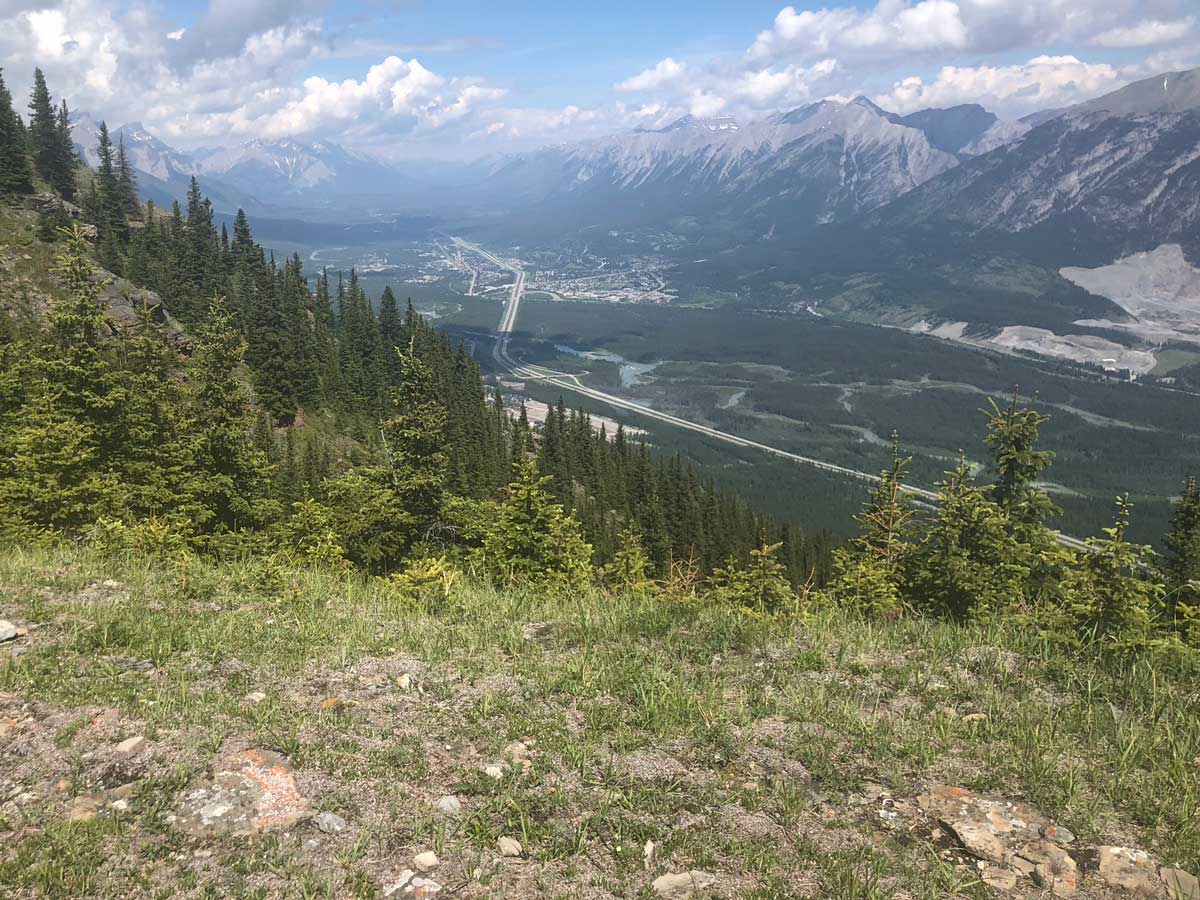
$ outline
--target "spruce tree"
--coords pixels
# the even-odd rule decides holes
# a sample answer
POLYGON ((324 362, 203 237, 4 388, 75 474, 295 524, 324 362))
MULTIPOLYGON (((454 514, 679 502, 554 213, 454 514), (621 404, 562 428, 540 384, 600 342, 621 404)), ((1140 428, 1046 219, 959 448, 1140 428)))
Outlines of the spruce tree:
POLYGON ((1068 599, 1064 612, 1074 634, 1064 632, 1059 621, 1051 620, 1049 633, 1059 639, 1072 637, 1085 643, 1095 642, 1119 648, 1142 648, 1150 642, 1154 614, 1164 594, 1163 585, 1145 577, 1155 553, 1149 547, 1133 544, 1126 538, 1132 507, 1127 495, 1117 499, 1117 515, 1113 526, 1104 529, 1104 537, 1088 539, 1090 551, 1081 555, 1077 565, 1067 574, 1065 595, 1068 599))
POLYGON ((38 175, 53 186, 56 181, 57 167, 59 163, 58 149, 58 122, 55 108, 45 80, 44 74, 40 68, 36 68, 34 74, 34 84, 29 105, 30 114, 29 131, 34 166, 38 175))
POLYGON ((18 116, 14 109, 11 95, 3 80, 3 70, 0 68, 0 197, 31 193, 33 188, 30 165, 24 134, 18 116))
POLYGON ((123 267, 123 250, 128 241, 128 226, 125 203, 122 197, 115 153, 106 124, 102 121, 99 128, 97 151, 99 159, 96 180, 100 216, 96 223, 98 227, 98 246, 100 261, 107 268, 119 274, 123 267))
POLYGON ((546 488, 551 479, 540 475, 534 461, 528 460, 515 467, 515 479, 510 485, 484 540, 482 555, 488 572, 499 582, 552 582, 579 584, 587 581, 591 549, 583 539, 576 521, 557 504, 546 488))
POLYGON ((47 182, 66 199, 72 199, 75 191, 74 160, 70 144, 69 123, 64 123, 59 112, 55 108, 42 71, 37 67, 34 74, 34 85, 29 106, 30 111, 29 134, 34 168, 38 176, 47 182))
POLYGON ((990 409, 984 411, 988 418, 986 443, 991 451, 995 473, 995 480, 988 492, 989 498, 999 505, 1019 532, 1026 538, 1049 518, 1060 512, 1044 490, 1036 486, 1036 482, 1054 459, 1053 452, 1037 448, 1041 427, 1050 419, 1035 410, 1031 404, 1021 405, 1015 391, 1012 400, 1003 410, 993 400, 989 400, 990 409))
POLYGON ((188 492, 195 505, 196 526, 205 531, 235 530, 258 524, 265 514, 261 504, 269 479, 266 456, 254 446, 251 436, 253 418, 250 394, 239 379, 238 372, 244 358, 245 345, 220 301, 213 300, 207 317, 198 330, 196 344, 190 362, 193 416, 195 424, 194 445, 194 466, 188 492))
POLYGON ((1019 544, 1009 528, 1007 514, 976 484, 971 468, 963 457, 957 467, 939 485, 939 498, 933 520, 908 565, 907 588, 913 605, 918 608, 962 619, 994 616, 1020 606, 1027 599, 1026 586, 1030 573, 1028 552, 1019 544))
POLYGON ((55 187, 66 200, 74 200, 77 190, 75 171, 77 162, 71 130, 70 115, 65 97, 61 102, 57 118, 56 154, 59 179, 55 187))
POLYGON ((1192 642, 1200 644, 1200 484, 1193 476, 1185 482, 1181 497, 1173 509, 1168 533, 1164 541, 1166 551, 1162 567, 1167 587, 1165 617, 1176 624, 1192 642))
POLYGON ((117 191, 126 219, 141 220, 142 212, 138 197, 136 177, 126 151, 123 132, 119 137, 116 154, 117 191))
POLYGON ((446 427, 448 416, 445 405, 441 400, 430 368, 416 353, 412 341, 407 349, 394 349, 400 362, 401 380, 392 397, 395 414, 383 424, 382 429, 393 486, 403 499, 405 507, 414 518, 418 528, 432 526, 440 513, 444 498, 447 463, 446 427))

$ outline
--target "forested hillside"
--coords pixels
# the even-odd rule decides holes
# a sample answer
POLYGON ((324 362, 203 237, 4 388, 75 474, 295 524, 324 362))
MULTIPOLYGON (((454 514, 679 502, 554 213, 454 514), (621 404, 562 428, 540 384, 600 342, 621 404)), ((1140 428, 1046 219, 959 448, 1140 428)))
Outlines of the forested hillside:
MULTIPOLYGON (((245 214, 238 214, 231 235, 214 227, 211 205, 193 179, 185 210, 141 207, 122 146, 113 147, 101 122, 95 173, 55 174, 57 155, 20 152, 27 141, 7 100, 13 170, 27 174, 6 189, 15 200, 35 192, 33 176, 59 187, 57 200, 38 194, 37 238, 56 245, 55 288, 45 319, 7 317, 5 440, 12 453, 4 471, 5 528, 75 535, 92 528, 156 530, 182 545, 216 549, 254 537, 263 546, 322 547, 322 553, 380 572, 429 553, 467 554, 482 550, 502 489, 518 474, 528 486, 545 484, 584 566, 608 564, 633 533, 645 548, 650 574, 664 575, 676 559, 704 573, 765 543, 776 543, 795 583, 825 572, 829 549, 822 539, 770 521, 698 475, 684 460, 659 458, 623 434, 595 430, 587 416, 557 405, 537 441, 526 417, 509 418, 498 390, 487 396, 478 366, 467 351, 433 330, 387 288, 373 305, 353 272, 316 275, 311 289, 298 256, 278 262, 254 241, 245 214), (155 292, 186 332, 170 334, 146 315, 112 339, 101 290, 114 275, 155 292)), ((64 142, 61 112, 46 133, 57 148, 64 142)), ((36 96, 32 122, 50 100, 36 96)), ((15 209, 9 219, 18 230, 23 219, 15 209)))

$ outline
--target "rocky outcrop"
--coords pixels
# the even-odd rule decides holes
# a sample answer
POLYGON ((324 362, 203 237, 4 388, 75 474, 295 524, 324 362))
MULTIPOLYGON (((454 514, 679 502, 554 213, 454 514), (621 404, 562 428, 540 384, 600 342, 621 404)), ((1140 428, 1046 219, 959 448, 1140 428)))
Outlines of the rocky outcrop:
POLYGON ((159 295, 150 290, 138 287, 128 280, 101 270, 96 279, 102 283, 101 297, 108 310, 108 323, 114 335, 123 335, 135 330, 139 323, 140 313, 144 308, 149 314, 150 320, 157 326, 177 345, 185 346, 189 343, 184 329, 169 313, 159 295))
POLYGON ((174 820, 177 827, 186 834, 196 837, 219 835, 249 835, 270 831, 285 830, 312 816, 312 810, 308 800, 297 789, 290 763, 279 754, 264 750, 246 750, 221 764, 212 779, 198 784, 184 794, 182 804, 174 820))
POLYGON ((1114 846, 1079 847, 1074 834, 1025 802, 979 794, 960 787, 933 785, 913 803, 885 799, 881 817, 890 823, 907 818, 911 826, 923 823, 936 840, 938 833, 978 862, 981 879, 996 890, 1013 891, 1025 880, 1057 897, 1070 897, 1084 890, 1116 891, 1133 897, 1168 897, 1174 900, 1200 900, 1200 883, 1187 871, 1161 866, 1145 850, 1114 846))

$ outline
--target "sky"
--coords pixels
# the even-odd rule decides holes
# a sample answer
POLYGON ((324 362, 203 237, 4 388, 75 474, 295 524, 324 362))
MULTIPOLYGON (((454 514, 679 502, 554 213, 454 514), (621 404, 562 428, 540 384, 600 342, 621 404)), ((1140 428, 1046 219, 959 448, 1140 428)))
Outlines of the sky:
POLYGON ((862 94, 896 113, 976 101, 1009 118, 1098 96, 1139 78, 1200 64, 1200 2, 1194 0, 833 0, 828 4, 695 0, 556 0, 439 0, 222 0, 145 3, 122 0, 0 0, 0 65, 12 94, 26 97, 34 65, 43 67, 53 93, 113 127, 136 120, 171 145, 186 148, 229 145, 256 138, 330 139, 362 152, 397 159, 466 159, 664 124, 682 115, 730 115, 742 122, 828 97, 846 99, 862 94))

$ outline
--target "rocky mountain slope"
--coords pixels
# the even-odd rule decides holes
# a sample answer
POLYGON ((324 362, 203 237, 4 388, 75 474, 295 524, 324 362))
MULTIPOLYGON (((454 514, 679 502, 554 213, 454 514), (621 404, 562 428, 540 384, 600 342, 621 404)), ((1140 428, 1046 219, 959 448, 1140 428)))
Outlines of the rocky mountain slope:
MULTIPOLYGON (((179 150, 150 133, 138 121, 109 130, 114 144, 121 138, 137 175, 141 195, 164 206, 185 196, 192 176, 199 178, 218 211, 229 212, 241 207, 251 212, 267 212, 299 203, 321 204, 333 197, 344 198, 357 195, 385 198, 413 185, 399 169, 348 150, 331 141, 308 142, 290 138, 275 140, 254 140, 236 146, 203 149, 192 152, 179 150)), ((94 168, 99 162, 96 148, 100 122, 87 113, 74 115, 72 129, 77 154, 94 168)))
POLYGON ((195 154, 197 171, 208 179, 214 177, 242 191, 268 197, 290 199, 301 196, 314 197, 335 194, 386 194, 405 180, 396 168, 347 150, 332 141, 309 142, 286 138, 277 140, 253 140, 235 147, 201 151, 195 154))
POLYGON ((576 221, 664 223, 680 216, 713 215, 769 227, 779 218, 804 227, 846 218, 883 205, 957 164, 956 156, 933 145, 925 132, 907 125, 861 97, 851 102, 823 101, 751 123, 684 118, 662 129, 637 132, 547 149, 508 160, 482 185, 485 195, 513 206, 551 209, 576 221))
POLYGON ((872 218, 875 227, 897 231, 912 227, 952 229, 974 235, 990 231, 1013 235, 1034 232, 1042 253, 1062 259, 1062 265, 1100 265, 1128 252, 1149 250, 1168 242, 1194 243, 1200 219, 1200 69, 1149 78, 1102 98, 1068 109, 1018 139, 944 173, 872 218))

